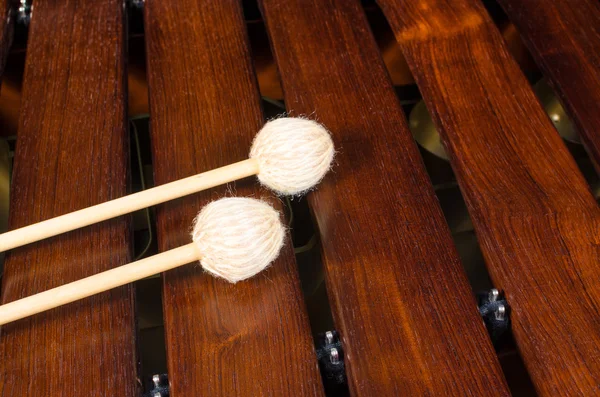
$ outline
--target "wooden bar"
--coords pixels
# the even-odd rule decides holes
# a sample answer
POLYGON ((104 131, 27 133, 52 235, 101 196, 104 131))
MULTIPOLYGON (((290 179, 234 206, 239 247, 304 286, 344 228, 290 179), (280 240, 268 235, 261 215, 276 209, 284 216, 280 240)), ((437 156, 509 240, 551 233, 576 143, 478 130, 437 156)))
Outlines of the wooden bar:
POLYGON ((351 394, 358 396, 437 395, 509 395, 495 354, 478 313, 467 281, 436 198, 362 10, 358 1, 338 0, 260 0, 262 9, 283 83, 286 105, 293 115, 304 114, 317 119, 331 130, 338 152, 334 170, 309 198, 321 239, 327 286, 336 326, 341 333, 351 394))
POLYGON ((515 62, 509 54, 501 37, 481 4, 474 0, 428 0, 417 3, 407 0, 378 0, 389 20, 445 145, 473 221, 480 245, 495 286, 505 291, 512 310, 512 330, 533 382, 540 395, 595 395, 600 381, 600 319, 598 312, 600 301, 599 267, 600 211, 576 165, 515 62))
MULTIPOLYGON (((188 266, 164 274, 163 288, 166 338, 171 397, 198 396, 323 395, 321 381, 291 245, 288 239, 284 252, 269 269, 252 279, 233 285, 202 272, 199 266, 188 266)), ((241 6, 237 0, 210 1, 186 0, 145 2, 145 15, 155 182, 161 184, 247 158, 253 136, 264 124, 256 80, 252 69, 241 6)), ((268 198, 281 210, 281 204, 268 192, 259 188, 255 178, 246 180, 157 207, 158 239, 160 251, 188 244, 191 221, 204 204, 219 197, 247 195, 268 198)))
POLYGON ((596 0, 548 1, 540 0, 499 0, 511 20, 516 26, 534 58, 555 89, 567 111, 573 120, 598 172, 600 171, 600 3, 596 0))
MULTIPOLYGON (((125 70, 124 11, 122 1, 113 0, 81 1, 35 0, 35 13, 30 26, 18 141, 16 150, 11 201, 10 227, 15 228, 125 195, 127 186, 128 148, 125 107, 126 99, 125 70)), ((133 288, 126 286, 1 327, 0 345, 0 396, 138 396, 136 367, 133 288)), ((130 222, 125 218, 119 218, 12 251, 7 257, 2 282, 2 304, 127 263, 130 259, 130 222)))

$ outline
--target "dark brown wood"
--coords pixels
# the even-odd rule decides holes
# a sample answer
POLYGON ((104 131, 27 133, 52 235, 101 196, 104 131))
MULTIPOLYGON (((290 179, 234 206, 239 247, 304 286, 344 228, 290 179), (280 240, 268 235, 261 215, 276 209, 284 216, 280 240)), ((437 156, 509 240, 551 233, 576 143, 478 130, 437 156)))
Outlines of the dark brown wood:
POLYGON ((295 114, 305 114, 318 119, 331 130, 338 152, 335 169, 309 197, 321 238, 327 285, 336 326, 340 330, 344 346, 350 387, 353 395, 378 396, 407 395, 508 395, 507 389, 492 347, 477 311, 470 289, 430 183, 358 1, 338 0, 261 0, 262 9, 282 79, 287 108, 295 114))
POLYGON ((581 137, 598 171, 600 172, 600 3, 596 0, 549 1, 539 0, 499 0, 512 21, 517 27, 530 51, 558 94, 565 108, 576 124, 581 137))
MULTIPOLYGON (((128 157, 125 105, 124 52, 124 12, 121 0, 73 1, 35 0, 35 17, 31 21, 18 142, 16 153, 11 200, 10 228, 16 228, 121 196, 126 193, 128 157)), ((134 313, 132 287, 126 286, 4 326, 1 331, 0 350, 0 396, 10 397, 17 396, 137 396, 134 313)), ((120 218, 14 250, 8 255, 5 265, 2 288, 2 304, 127 263, 130 259, 129 220, 120 218)))
POLYGON ((431 0, 416 2, 405 0, 378 0, 395 32, 421 91, 449 153, 451 161, 469 210, 494 284, 505 292, 512 309, 512 330, 535 387, 541 395, 595 395, 600 381, 600 318, 598 314, 600 299, 599 268, 600 216, 598 207, 577 167, 518 67, 505 48, 504 42, 481 4, 474 0, 431 0))
MULTIPOLYGON (((164 274, 163 290, 168 362, 172 396, 279 396, 322 395, 321 381, 291 246, 289 241, 279 259, 266 271, 252 279, 233 285, 204 273, 199 266, 188 266, 164 274)), ((252 139, 264 123, 256 81, 252 69, 241 6, 237 0, 210 1, 173 0, 146 2, 145 11, 153 152, 156 184, 161 184, 247 158, 252 139)), ((159 249, 163 251, 188 243, 191 222, 202 206, 210 200, 234 194, 273 197, 259 188, 255 179, 247 180, 157 207, 159 249)), ((276 199, 271 201, 281 209, 281 205, 276 199)))

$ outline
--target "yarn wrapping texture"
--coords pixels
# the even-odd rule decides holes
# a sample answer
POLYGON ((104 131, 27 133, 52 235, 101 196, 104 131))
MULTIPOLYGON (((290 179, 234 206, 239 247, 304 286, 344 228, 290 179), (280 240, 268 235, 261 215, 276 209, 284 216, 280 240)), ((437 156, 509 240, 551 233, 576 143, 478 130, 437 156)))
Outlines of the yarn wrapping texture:
POLYGON ((250 198, 231 197, 213 201, 204 207, 194 221, 192 239, 196 246, 199 254, 201 266, 209 273, 233 283, 252 277, 264 269, 277 258, 284 243, 285 229, 281 221, 279 212, 266 202, 250 198))
POLYGON ((267 122, 254 139, 249 157, 257 160, 259 164, 259 170, 258 178, 261 183, 281 195, 299 195, 311 189, 320 182, 331 167, 335 152, 333 142, 329 133, 324 127, 315 121, 302 118, 279 118, 267 122))

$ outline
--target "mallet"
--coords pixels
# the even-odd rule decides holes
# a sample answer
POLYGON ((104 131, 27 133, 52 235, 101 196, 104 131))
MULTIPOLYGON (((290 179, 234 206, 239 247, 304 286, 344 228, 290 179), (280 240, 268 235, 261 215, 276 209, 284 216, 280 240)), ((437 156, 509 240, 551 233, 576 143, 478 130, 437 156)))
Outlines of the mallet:
POLYGON ((320 181, 330 168, 334 153, 333 143, 327 130, 317 122, 301 118, 279 118, 266 123, 255 138, 248 159, 226 166, 83 209, 21 228, 10 231, 0 235, 0 252, 8 250, 37 241, 158 204, 253 175, 257 175, 261 183, 281 195, 296 195, 310 189, 320 181))
POLYGON ((285 230, 278 212, 265 202, 256 199, 235 197, 217 200, 205 206, 195 219, 192 236, 192 243, 46 291, 0 306, 0 325, 57 307, 156 274, 199 260, 201 265, 207 272, 233 283, 252 277, 268 266, 279 254, 284 242, 285 230))

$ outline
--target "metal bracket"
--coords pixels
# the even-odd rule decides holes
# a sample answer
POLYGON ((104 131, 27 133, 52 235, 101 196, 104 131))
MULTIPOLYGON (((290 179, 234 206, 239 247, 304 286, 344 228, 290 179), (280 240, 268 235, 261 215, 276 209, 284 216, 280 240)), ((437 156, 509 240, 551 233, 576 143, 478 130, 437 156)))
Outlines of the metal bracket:
POLYGON ((169 397, 170 393, 169 383, 167 374, 154 374, 150 379, 146 380, 144 389, 148 391, 144 395, 144 397, 169 397))
POLYGON ((333 330, 319 335, 317 342, 317 346, 316 351, 320 369, 326 391, 332 392, 338 390, 347 388, 344 360, 344 354, 341 342, 338 335, 337 331, 333 330))
POLYGON ((17 17, 17 23, 22 24, 28 26, 30 22, 33 10, 33 5, 31 4, 31 0, 20 0, 19 5, 16 11, 17 17))
POLYGON ((496 289, 491 289, 491 290, 479 293, 478 298, 479 311, 493 342, 496 343, 500 340, 501 336, 510 328, 509 307, 501 292, 496 289))

